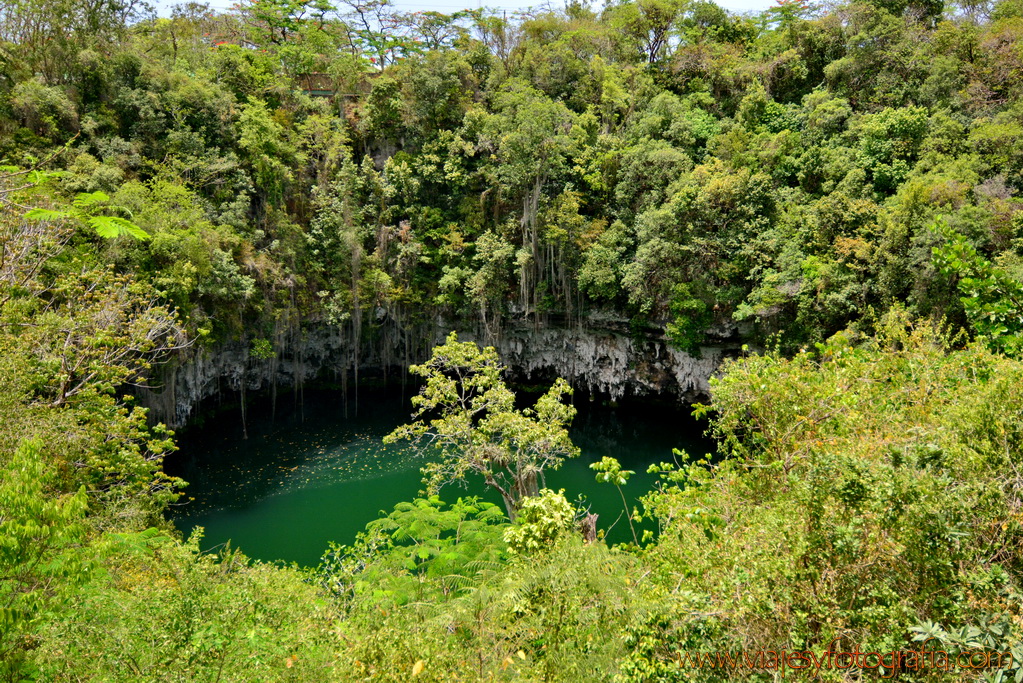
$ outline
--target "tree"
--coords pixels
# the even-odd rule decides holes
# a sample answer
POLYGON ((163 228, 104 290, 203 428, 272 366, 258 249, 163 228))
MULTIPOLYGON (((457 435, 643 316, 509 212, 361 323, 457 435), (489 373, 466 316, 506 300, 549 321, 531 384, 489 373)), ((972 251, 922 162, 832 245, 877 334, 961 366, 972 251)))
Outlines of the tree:
POLYGON ((480 565, 500 566, 506 558, 501 535, 509 528, 499 506, 471 497, 448 504, 434 496, 396 504, 393 512, 368 524, 365 532, 359 534, 354 544, 347 546, 331 543, 316 572, 323 585, 344 603, 352 604, 362 598, 368 598, 374 603, 406 604, 412 601, 436 600, 455 595, 478 583, 482 575, 480 565))
POLYGON ((248 26, 252 34, 254 44, 262 46, 269 43, 281 45, 287 42, 292 35, 298 33, 302 28, 304 23, 312 23, 321 29, 327 20, 326 16, 336 10, 325 0, 253 0, 242 8, 248 26))
POLYGON ((386 444, 405 439, 411 440, 422 455, 436 453, 440 457, 422 469, 431 494, 447 483, 464 482, 470 472, 482 476, 485 483, 500 493, 511 521, 515 521, 524 499, 538 495, 547 469, 558 469, 565 458, 578 456, 579 450, 569 439, 568 426, 576 412, 575 408, 562 402, 562 397, 572 393, 571 387, 560 377, 532 408, 519 410, 514 407, 515 397, 501 378, 504 369, 493 346, 480 349, 474 342, 460 342, 453 331, 444 344, 435 347, 431 359, 424 364, 410 367, 410 371, 424 379, 426 384, 413 400, 415 422, 400 427, 384 438, 386 444))
POLYGON ((633 523, 633 515, 629 510, 628 504, 621 487, 626 484, 635 471, 622 469, 617 459, 605 455, 602 460, 591 464, 589 468, 597 472, 596 480, 601 483, 609 483, 615 486, 618 490, 624 506, 624 511, 627 517, 634 541, 638 547, 639 541, 633 523))
POLYGON ((68 551, 68 547, 82 540, 84 529, 82 522, 87 505, 84 485, 73 495, 54 497, 46 492, 53 473, 44 466, 40 454, 40 441, 27 441, 20 446, 3 469, 0 479, 0 675, 9 680, 23 680, 25 652, 32 647, 31 630, 43 609, 50 605, 58 588, 65 590, 78 585, 85 576, 86 570, 76 553, 68 551))
MULTIPOLYGON (((31 286, 40 270, 50 258, 59 253, 71 237, 72 230, 58 221, 24 221, 14 206, 0 204, 0 310, 19 292, 31 286)), ((3 189, 0 187, 0 202, 3 198, 3 189)))
POLYGON ((974 332, 985 340, 991 348, 1018 358, 1023 348, 1023 283, 979 254, 976 248, 962 235, 956 232, 945 223, 939 221, 931 229, 946 239, 945 245, 933 248, 933 256, 935 264, 943 274, 955 280, 965 312, 974 332))
POLYGON ((396 10, 390 0, 342 0, 342 17, 348 33, 348 41, 365 55, 373 55, 368 58, 378 68, 383 69, 409 54, 420 52, 421 48, 414 38, 409 36, 410 17, 396 10))
POLYGON ((548 270, 546 250, 542 249, 539 216, 544 187, 564 170, 574 145, 571 133, 576 117, 563 103, 552 101, 521 80, 507 84, 497 98, 496 108, 501 111, 470 123, 482 122, 482 132, 478 144, 478 151, 490 153, 491 160, 495 162, 488 170, 488 181, 498 186, 501 192, 522 201, 520 225, 522 247, 517 259, 519 267, 520 301, 527 311, 535 312, 538 307, 538 285, 548 270))
POLYGON ((811 8, 805 0, 776 0, 775 4, 766 10, 764 14, 770 23, 774 24, 783 29, 788 29, 799 20, 803 19, 811 13, 811 8))
POLYGON ((39 74, 48 83, 60 83, 70 81, 75 72, 73 65, 83 51, 100 46, 116 44, 132 21, 141 17, 147 5, 139 0, 97 0, 93 2, 79 2, 75 0, 13 0, 0 5, 0 42, 10 45, 12 55, 23 62, 30 72, 39 74))
POLYGON ((573 527, 576 511, 564 495, 564 488, 556 492, 544 488, 538 495, 523 500, 518 523, 506 529, 503 536, 509 547, 509 552, 513 554, 532 554, 548 549, 568 532, 573 527))
POLYGON ((674 34, 690 5, 682 0, 640 0, 636 2, 626 1, 609 8, 611 25, 635 42, 648 64, 656 64, 660 59, 671 56, 674 34))
POLYGON ((514 247, 502 237, 488 230, 476 240, 476 253, 473 260, 480 268, 468 279, 467 288, 473 302, 478 305, 482 324, 488 335, 492 333, 491 326, 500 317, 500 305, 507 292, 508 273, 514 252, 514 247), (488 309, 491 313, 488 319, 488 309))
POLYGON ((135 281, 132 277, 115 273, 112 269, 85 266, 78 272, 71 271, 55 281, 51 288, 53 299, 21 335, 31 346, 42 377, 48 380, 37 391, 56 408, 75 397, 100 393, 111 393, 123 384, 141 380, 159 356, 189 345, 176 314, 158 301, 159 295, 150 285, 135 281))
POLYGON ((103 215, 98 211, 124 212, 125 208, 108 205, 110 197, 101 191, 89 193, 79 193, 68 210, 55 210, 39 208, 33 208, 26 213, 25 217, 32 220, 57 221, 68 219, 83 223, 94 229, 97 235, 105 239, 112 239, 124 235, 140 240, 148 240, 151 236, 131 221, 120 216, 103 215))
POLYGON ((296 150, 286 129, 275 119, 273 114, 261 100, 250 97, 247 105, 243 108, 239 118, 239 145, 252 165, 254 179, 269 204, 276 205, 281 202, 287 186, 293 178, 292 168, 296 158, 296 150))

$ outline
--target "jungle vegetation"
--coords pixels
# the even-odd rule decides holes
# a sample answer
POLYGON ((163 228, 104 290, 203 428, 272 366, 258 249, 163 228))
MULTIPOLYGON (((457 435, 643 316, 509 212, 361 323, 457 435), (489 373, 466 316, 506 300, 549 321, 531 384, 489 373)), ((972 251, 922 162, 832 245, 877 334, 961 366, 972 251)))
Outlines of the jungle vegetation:
MULTIPOLYGON (((618 681, 773 680, 778 671, 683 669, 678 654, 839 649, 889 653, 931 642, 954 654, 980 648, 1015 653, 1002 672, 923 672, 900 666, 786 672, 794 679, 1023 680, 1023 361, 1023 4, 1018 0, 867 0, 816 6, 785 0, 759 15, 734 15, 705 0, 621 0, 506 15, 489 10, 403 13, 384 0, 245 0, 228 13, 190 2, 161 17, 138 0, 7 0, 0 9, 0 678, 7 681, 504 680, 618 681), (199 535, 182 540, 163 516, 184 485, 162 470, 175 439, 131 395, 169 355, 243 338, 259 358, 272 358, 304 326, 333 325, 359 349, 387 322, 414 333, 439 317, 472 325, 487 339, 512 322, 579 322, 595 315, 613 315, 691 352, 726 337, 757 349, 726 362, 701 412, 721 445, 716 454, 665 453, 660 483, 634 512, 658 529, 616 548, 579 531, 585 512, 542 484, 542 471, 576 452, 563 431, 572 416, 561 381, 531 409, 516 409, 494 352, 452 339, 435 351, 419 348, 420 416, 393 436, 441 440, 444 453, 428 466, 428 494, 397 505, 351 544, 331 546, 317 569, 255 563, 237 551, 201 553, 199 535), (504 489, 507 510, 457 494, 443 483, 481 475, 504 489)), ((631 474, 603 461, 594 476, 622 488, 631 474)))

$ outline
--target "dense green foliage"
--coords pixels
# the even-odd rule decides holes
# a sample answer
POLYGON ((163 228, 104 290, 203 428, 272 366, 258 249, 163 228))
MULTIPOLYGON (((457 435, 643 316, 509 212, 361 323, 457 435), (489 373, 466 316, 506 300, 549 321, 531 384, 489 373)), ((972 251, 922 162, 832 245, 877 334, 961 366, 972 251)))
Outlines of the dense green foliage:
POLYGON ((436 346, 429 361, 409 369, 424 380, 424 387, 412 399, 417 420, 396 430, 384 438, 385 443, 409 438, 431 461, 423 470, 429 488, 435 493, 444 484, 464 481, 468 475, 476 475, 502 496, 510 520, 514 522, 522 505, 540 492, 546 470, 557 469, 566 457, 575 457, 580 453, 569 438, 567 427, 576 413, 575 408, 562 402, 562 396, 573 393, 565 380, 559 379, 530 409, 518 410, 514 407, 515 396, 501 378, 504 370, 493 347, 482 350, 473 342, 458 342, 456 333, 451 332, 445 344, 436 346))
POLYGON ((789 2, 759 17, 733 17, 709 3, 614 3, 599 13, 581 7, 505 20, 483 12, 404 15, 381 4, 338 11, 326 3, 254 1, 228 17, 182 7, 169 18, 147 19, 127 7, 94 12, 86 35, 57 4, 24 0, 4 14, 0 91, 0 156, 15 168, 69 144, 48 166, 65 172, 45 190, 56 204, 89 201, 88 207, 35 209, 51 217, 89 209, 111 235, 128 221, 153 238, 144 245, 112 240, 100 249, 103 260, 145 275, 189 320, 190 329, 229 335, 255 325, 268 339, 303 320, 325 318, 340 323, 357 339, 373 332, 368 314, 383 307, 391 320, 408 325, 438 312, 468 318, 494 333, 507 318, 583 315, 599 307, 661 326, 682 348, 697 349, 709 325, 726 330, 741 322, 747 338, 784 329, 790 346, 821 340, 855 321, 871 322, 896 299, 908 301, 914 314, 967 320, 952 283, 930 263, 932 248, 944 238, 929 229, 938 216, 987 258, 1016 259, 1023 166, 1018 43, 1023 17, 1013 2, 941 8, 940 3, 858 3, 822 16, 789 2), (28 29, 34 22, 61 36, 59 49, 28 29))
MULTIPOLYGON (((625 0, 507 18, 487 11, 403 14, 383 3, 333 5, 325 0, 252 0, 223 15, 191 3, 155 18, 131 1, 15 0, 0 7, 0 674, 2 680, 468 680, 661 681, 774 679, 774 671, 685 670, 677 654, 839 647, 891 653, 931 638, 953 653, 981 646, 1016 653, 1006 676, 1023 680, 1021 468, 1023 387, 1023 5, 1017 0, 942 5, 938 0, 868 0, 819 11, 787 1, 758 16, 732 16, 709 1, 625 0), (426 466, 431 497, 399 504, 350 545, 333 545, 316 571, 252 563, 234 550, 200 554, 198 535, 183 543, 162 517, 183 484, 162 472, 174 438, 128 395, 172 352, 242 338, 254 359, 274 360, 287 333, 327 324, 355 343, 349 366, 358 380, 358 354, 389 324, 412 336, 442 316, 494 337, 508 321, 578 320, 607 313, 696 353, 711 331, 775 350, 728 361, 706 408, 722 447, 716 457, 658 465, 663 481, 634 512, 658 530, 617 549, 576 532, 587 513, 542 485, 542 471, 573 455, 563 380, 529 409, 517 409, 493 351, 450 339, 416 370, 425 382, 415 422, 395 434, 440 444, 426 466), (431 495, 467 475, 503 487, 509 516, 486 502, 431 495)), ((621 488, 631 474, 609 458, 595 467, 601 480, 621 488)), ((788 676, 856 681, 875 673, 836 669, 788 676)), ((943 675, 902 669, 898 680, 936 680, 943 675)))

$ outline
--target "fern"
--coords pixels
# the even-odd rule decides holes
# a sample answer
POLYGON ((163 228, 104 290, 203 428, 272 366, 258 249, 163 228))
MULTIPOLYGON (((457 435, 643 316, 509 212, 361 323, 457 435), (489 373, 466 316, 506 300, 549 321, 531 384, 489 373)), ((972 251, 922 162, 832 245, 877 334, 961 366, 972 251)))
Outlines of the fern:
MULTIPOLYGON (((150 239, 150 234, 128 219, 118 216, 92 214, 111 198, 103 192, 98 192, 80 193, 73 199, 71 210, 63 211, 39 208, 33 208, 24 214, 25 219, 53 221, 72 219, 87 225, 102 239, 115 239, 122 236, 126 236, 142 241, 150 239)), ((131 215, 127 208, 115 206, 101 207, 108 211, 114 211, 131 215)))
POLYGON ((147 233, 129 220, 120 217, 110 216, 94 216, 87 219, 87 224, 94 229, 99 236, 109 240, 123 235, 127 235, 142 241, 148 240, 150 237, 147 233))
POLYGON ((73 201, 73 207, 80 209, 86 209, 110 201, 110 197, 106 194, 100 191, 89 193, 79 193, 73 201))
POLYGON ((67 212, 38 208, 34 208, 24 214, 25 218, 36 220, 43 220, 54 221, 66 219, 71 217, 71 214, 67 212))

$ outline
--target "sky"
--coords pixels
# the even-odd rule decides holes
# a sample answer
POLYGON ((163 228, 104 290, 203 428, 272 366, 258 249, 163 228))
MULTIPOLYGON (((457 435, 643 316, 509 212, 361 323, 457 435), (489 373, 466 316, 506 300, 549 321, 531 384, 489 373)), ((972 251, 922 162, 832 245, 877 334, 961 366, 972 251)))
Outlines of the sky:
MULTIPOLYGON (((439 0, 431 2, 430 0, 393 0, 393 6, 402 11, 435 11, 450 13, 463 9, 481 6, 506 11, 510 14, 516 11, 541 4, 542 0, 517 3, 511 0, 487 2, 483 0, 439 0)), ((735 13, 750 12, 760 12, 775 4, 774 0, 715 0, 718 5, 735 13)), ((159 15, 168 16, 170 7, 185 0, 155 0, 159 15)), ((235 4, 235 0, 203 0, 215 9, 224 10, 235 4)), ((563 4, 558 0, 552 0, 552 4, 556 6, 563 4)), ((591 3, 597 5, 603 3, 591 3)))

